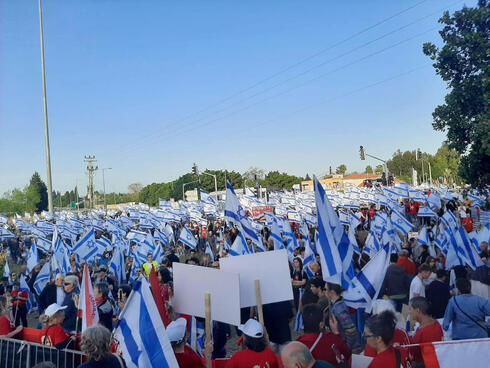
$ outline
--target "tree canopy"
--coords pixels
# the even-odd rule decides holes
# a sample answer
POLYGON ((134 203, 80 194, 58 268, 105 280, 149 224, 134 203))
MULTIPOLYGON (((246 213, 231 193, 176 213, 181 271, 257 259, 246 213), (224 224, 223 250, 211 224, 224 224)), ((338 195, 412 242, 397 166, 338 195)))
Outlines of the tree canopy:
POLYGON ((347 168, 345 164, 343 164, 339 165, 336 169, 336 174, 345 174, 347 170, 347 168))
POLYGON ((469 183, 476 186, 483 186, 490 183, 490 57, 489 49, 490 29, 490 9, 488 0, 479 0, 477 7, 473 8, 465 7, 451 15, 446 11, 438 21, 445 27, 439 32, 444 43, 440 49, 432 43, 424 43, 423 52, 434 61, 433 65, 437 73, 447 84, 450 91, 445 97, 445 103, 436 107, 433 113, 433 129, 446 132, 449 148, 455 149, 462 156, 459 168, 459 174, 469 183))

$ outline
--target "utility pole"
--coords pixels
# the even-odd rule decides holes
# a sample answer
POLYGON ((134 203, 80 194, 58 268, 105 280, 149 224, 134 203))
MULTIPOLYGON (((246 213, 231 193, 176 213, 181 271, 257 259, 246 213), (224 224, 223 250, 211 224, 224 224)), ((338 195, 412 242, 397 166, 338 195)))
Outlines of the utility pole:
POLYGON ((39 0, 39 10, 40 32, 41 60, 43 90, 44 126, 45 140, 46 158, 47 180, 48 202, 48 211, 54 216, 54 207, 53 203, 52 182, 50 156, 49 131, 48 126, 47 96, 46 91, 45 65, 44 52, 43 24, 42 17, 42 5, 41 0, 39 0))
POLYGON ((98 166, 94 167, 94 163, 98 161, 95 159, 95 155, 93 156, 88 155, 84 157, 84 161, 87 162, 87 170, 88 180, 89 180, 87 193, 89 198, 89 208, 94 208, 94 198, 95 200, 94 191, 94 181, 95 171, 98 170, 98 166))

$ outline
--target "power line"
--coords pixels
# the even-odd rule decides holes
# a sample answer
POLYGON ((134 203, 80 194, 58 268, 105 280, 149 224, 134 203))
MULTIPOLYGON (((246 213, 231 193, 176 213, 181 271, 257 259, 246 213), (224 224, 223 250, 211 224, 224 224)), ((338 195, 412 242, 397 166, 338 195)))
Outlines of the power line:
MULTIPOLYGON (((172 138, 182 133, 189 132, 189 129, 197 129, 232 116, 238 113, 249 109, 257 105, 272 99, 279 97, 288 93, 341 70, 356 64, 407 42, 433 31, 439 27, 435 26, 425 31, 416 34, 362 57, 322 74, 308 80, 298 85, 276 94, 272 95, 236 110, 228 114, 191 127, 183 127, 183 130, 172 131, 172 138)), ((131 154, 137 149, 146 148, 149 143, 162 138, 167 132, 162 133, 158 133, 153 135, 152 139, 146 141, 146 145, 136 145, 131 147, 131 154)))
MULTIPOLYGON (((413 5, 406 8, 379 21, 372 25, 362 29, 347 37, 300 60, 261 80, 218 101, 204 108, 190 114, 170 123, 170 126, 183 122, 196 115, 197 115, 234 98, 278 76, 303 64, 323 54, 328 51, 345 43, 379 26, 407 12, 428 1, 429 0, 422 0, 413 5)), ((141 136, 136 140, 146 139, 154 136, 154 131, 143 136, 141 136)), ((160 128, 163 129, 167 126, 160 128)))

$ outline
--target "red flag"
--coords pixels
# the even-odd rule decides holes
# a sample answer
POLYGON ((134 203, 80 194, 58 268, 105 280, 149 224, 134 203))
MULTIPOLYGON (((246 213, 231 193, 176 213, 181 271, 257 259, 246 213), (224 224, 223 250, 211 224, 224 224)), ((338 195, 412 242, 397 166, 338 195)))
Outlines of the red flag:
POLYGON ((93 288, 90 277, 87 263, 85 261, 82 280, 81 287, 78 310, 78 317, 82 318, 82 332, 87 328, 91 326, 99 324, 99 319, 93 288))
POLYGON ((164 299, 160 291, 160 287, 156 273, 154 267, 151 268, 149 279, 153 296, 157 307, 161 317, 163 323, 166 328, 171 321, 168 315, 168 312, 166 308, 164 299))

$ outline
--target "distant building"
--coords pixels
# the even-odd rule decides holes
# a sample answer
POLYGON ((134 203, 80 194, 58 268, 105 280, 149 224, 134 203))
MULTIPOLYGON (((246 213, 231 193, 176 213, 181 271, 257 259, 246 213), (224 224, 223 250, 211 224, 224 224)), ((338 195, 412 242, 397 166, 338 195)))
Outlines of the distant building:
MULTIPOLYGON (((328 189, 334 189, 339 190, 343 189, 346 184, 351 184, 356 186, 360 186, 366 179, 375 180, 380 178, 380 176, 375 174, 351 174, 344 176, 340 174, 331 175, 319 180, 320 184, 328 189)), ((313 191, 313 180, 307 181, 301 181, 301 191, 306 192, 313 191)))

